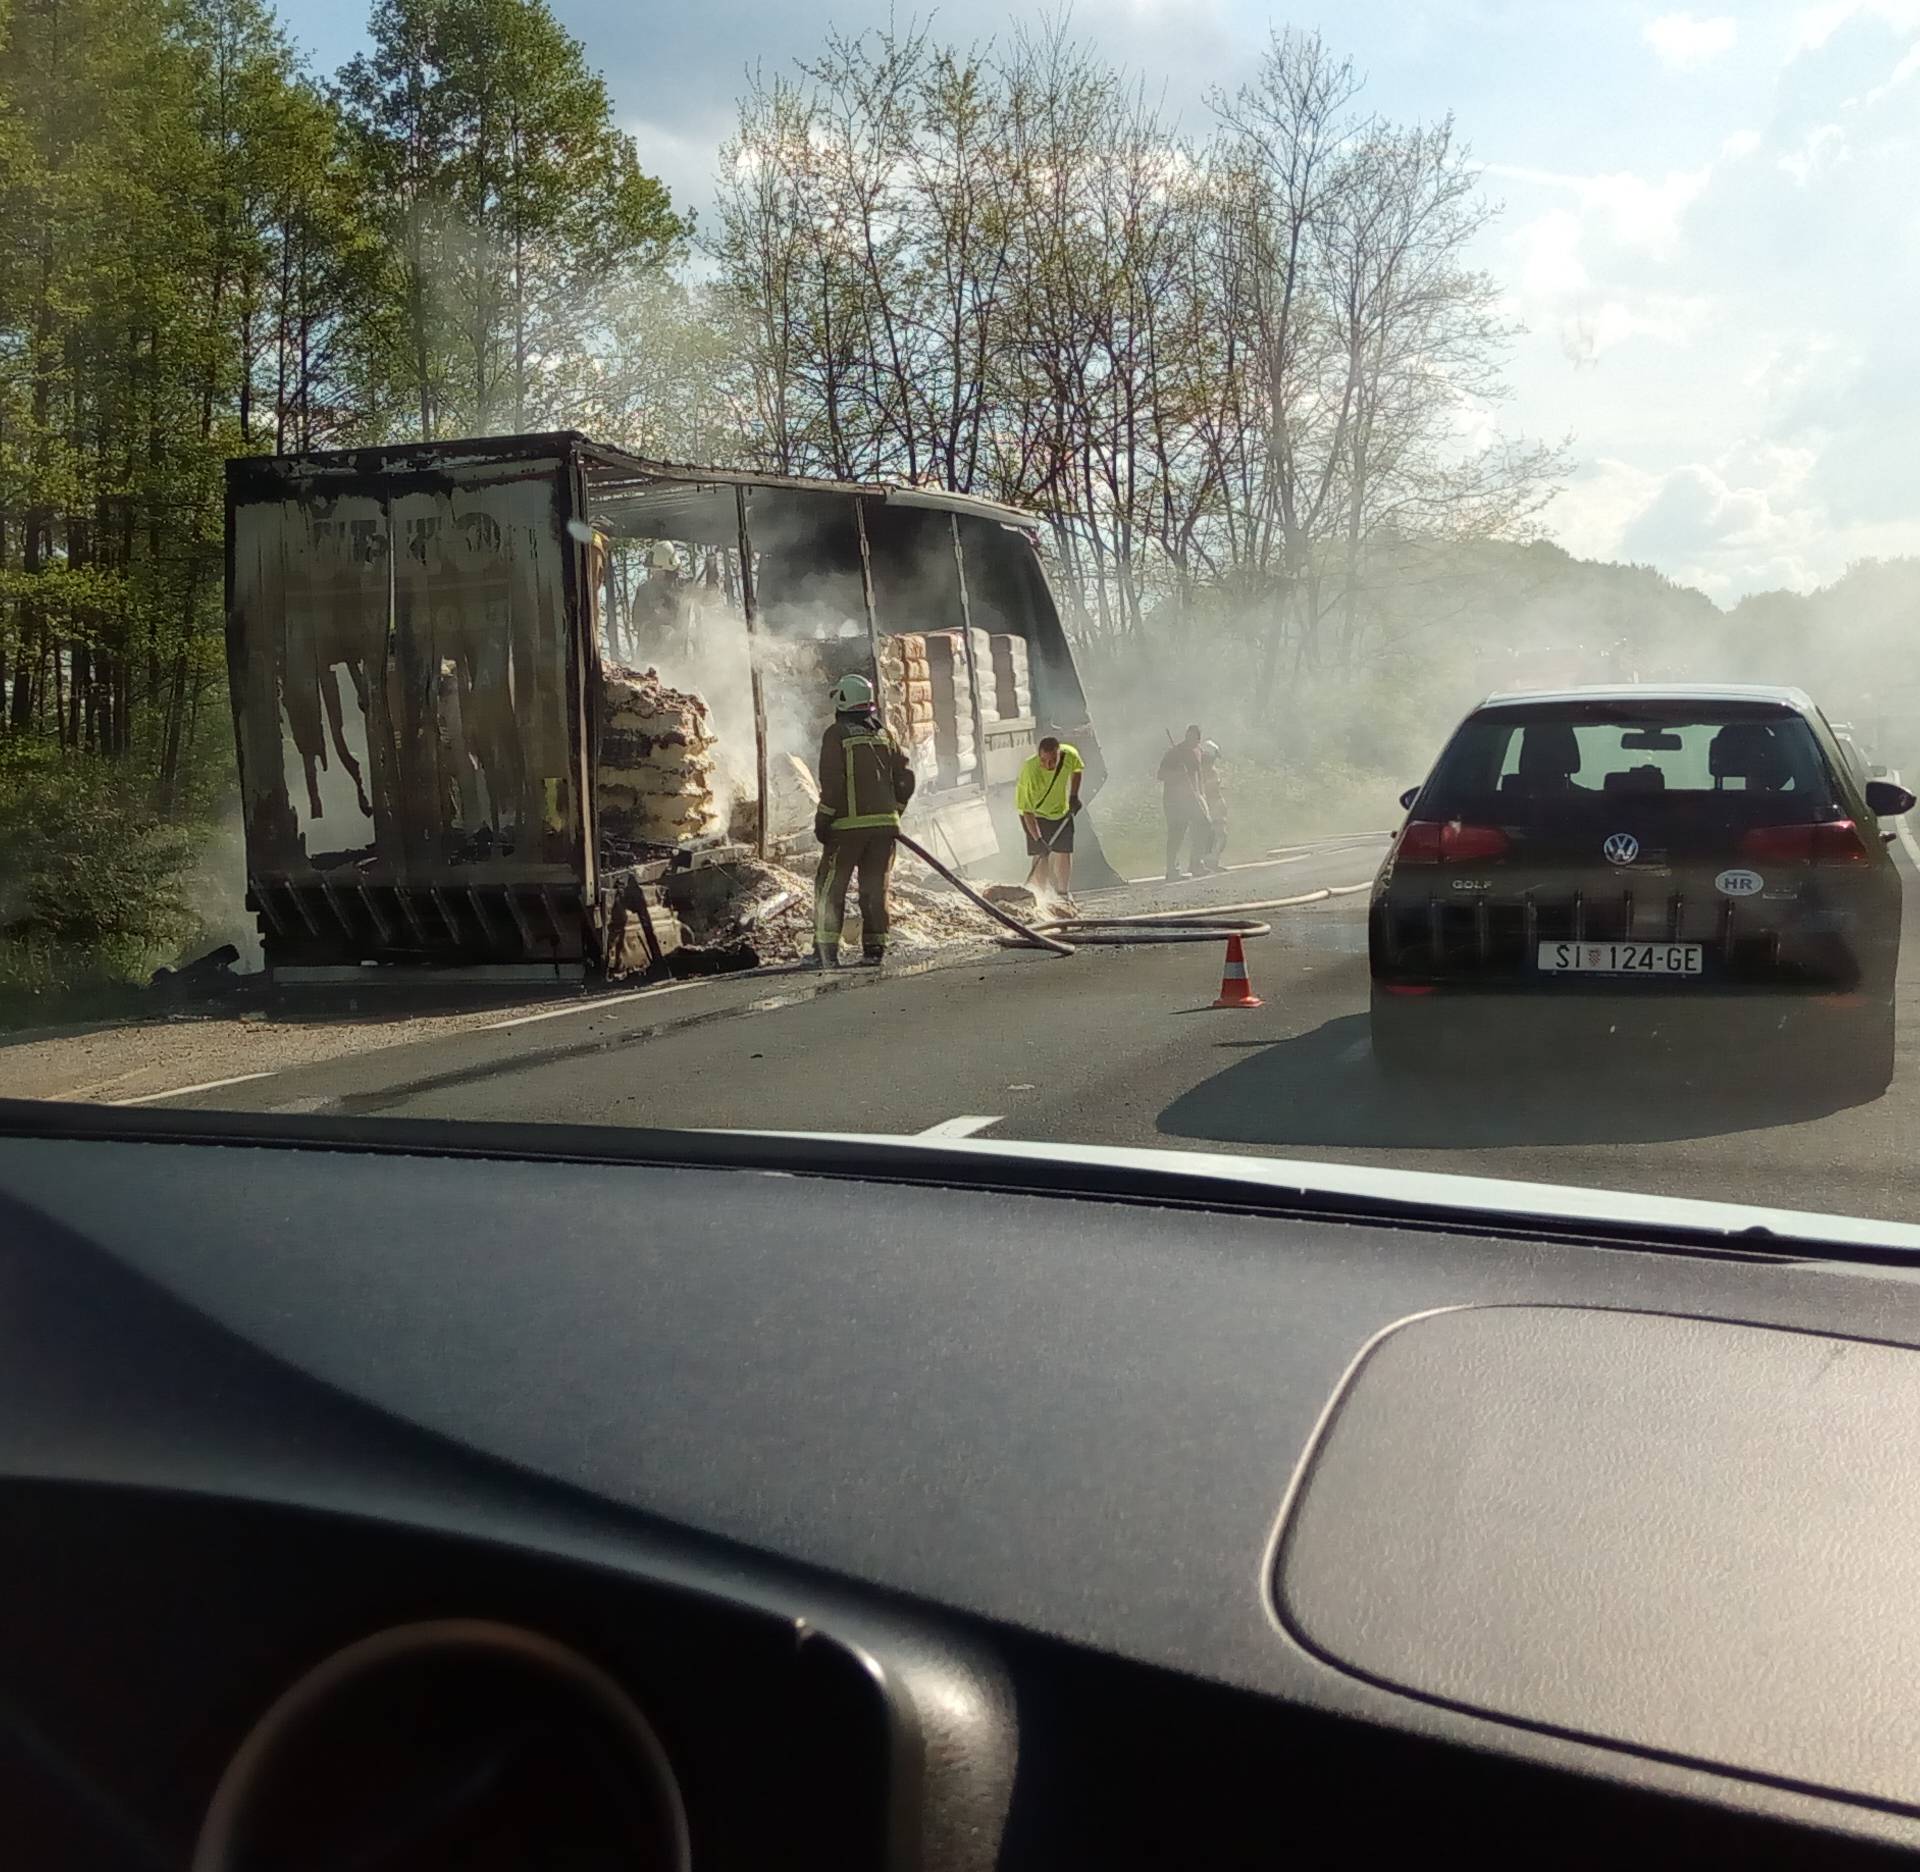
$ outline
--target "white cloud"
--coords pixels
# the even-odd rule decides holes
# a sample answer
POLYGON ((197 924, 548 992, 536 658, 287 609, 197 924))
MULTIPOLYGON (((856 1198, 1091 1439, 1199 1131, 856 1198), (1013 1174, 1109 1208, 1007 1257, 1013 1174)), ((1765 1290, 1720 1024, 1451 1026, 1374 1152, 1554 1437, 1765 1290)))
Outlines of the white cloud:
POLYGON ((1563 355, 1582 368, 1632 340, 1645 338, 1670 347, 1688 346, 1711 323, 1713 307, 1708 296, 1667 291, 1646 277, 1648 263, 1661 269, 1681 252, 1686 211, 1707 187, 1712 168, 1670 172, 1657 180, 1619 172, 1584 177, 1496 166, 1494 172, 1559 192, 1572 199, 1521 224, 1510 238, 1516 261, 1513 272, 1520 315, 1529 325, 1557 333, 1563 355))
POLYGON ((1576 471, 1551 508, 1551 529, 1559 544, 1579 558, 1615 559, 1627 524, 1648 504, 1661 478, 1619 458, 1602 457, 1576 471))
POLYGON ((1859 8, 1856 0, 1832 0, 1832 3, 1803 9, 1796 20, 1795 41, 1797 51, 1819 50, 1859 8))
POLYGON ((1824 0, 1824 3, 1802 9, 1795 20, 1795 54, 1822 49, 1840 28, 1856 18, 1872 18, 1900 34, 1920 27, 1920 0, 1824 0))
MULTIPOLYGON (((1839 350, 1834 336, 1818 331, 1798 331, 1767 347, 1740 377, 1741 388, 1762 402, 1791 407, 1814 383, 1816 373, 1831 375, 1831 364, 1839 350)), ((1844 360, 1845 369, 1858 368, 1857 357, 1844 360)))
POLYGON ((1893 69, 1886 80, 1867 91, 1866 102, 1870 105, 1877 104, 1895 90, 1920 74, 1920 41, 1916 41, 1893 69))
POLYGON ((1656 17, 1643 27, 1643 36, 1663 65, 1677 71, 1691 70, 1731 50, 1738 38, 1738 23, 1730 16, 1699 17, 1677 12, 1656 17))
POLYGON ((1526 300, 1555 301, 1583 292, 1589 277, 1580 256, 1582 230, 1579 216, 1571 210, 1556 207, 1523 226, 1517 236, 1521 254, 1518 284, 1526 300))
POLYGON ((1712 176, 1712 167, 1669 172, 1655 180, 1624 171, 1582 176, 1494 162, 1485 167, 1486 174, 1567 192, 1575 197, 1580 214, 1596 217, 1610 237, 1623 247, 1656 255, 1671 251, 1677 242, 1686 210, 1706 188, 1712 176))
POLYGON ((634 139, 641 166, 664 182, 676 209, 699 208, 709 200, 719 162, 719 149, 735 127, 730 109, 709 111, 683 125, 644 119, 629 119, 623 126, 634 139))
POLYGON ((1583 201, 1604 219, 1614 239, 1623 246, 1657 254, 1669 253, 1677 243, 1686 211, 1705 189, 1712 173, 1705 167, 1689 171, 1671 171, 1657 181, 1623 172, 1592 177, 1583 186, 1583 201))
POLYGON ((1796 147, 1777 158, 1776 167, 1791 178, 1799 188, 1805 188, 1814 176, 1849 159, 1845 131, 1836 123, 1825 123, 1807 132, 1796 147))
POLYGON ((1554 532, 1567 549, 1583 556, 1648 563, 1724 602, 1752 590, 1786 587, 1807 590, 1836 576, 1843 569, 1828 549, 1826 511, 1810 484, 1816 461, 1815 452, 1748 439, 1712 459, 1686 462, 1656 473, 1622 459, 1603 458, 1576 477, 1554 509, 1554 532))
POLYGON ((1582 355, 1589 362, 1631 339, 1643 336, 1667 345, 1681 347, 1691 344, 1712 321, 1712 305, 1706 298, 1657 295, 1636 295, 1633 301, 1621 296, 1607 299, 1591 312, 1580 316, 1589 336, 1582 355))
POLYGON ((1670 472, 1624 530, 1621 544, 1629 559, 1671 563, 1677 557, 1701 558, 1717 546, 1771 546, 1778 523, 1767 492, 1754 487, 1731 485, 1716 466, 1692 462, 1670 472))
POLYGON ((1517 210, 1491 266, 1509 282, 1528 334, 1514 355, 1517 402, 1540 430, 1570 429, 1586 459, 1549 515, 1551 533, 1577 554, 1641 560, 1728 603, 1749 591, 1830 583, 1859 558, 1920 554, 1909 439, 1920 430, 1920 329, 1908 312, 1920 287, 1920 193, 1912 187, 1920 144, 1912 103, 1920 94, 1920 0, 1840 8, 1801 24, 1805 44, 1791 55, 1792 14, 1765 33, 1743 11, 1741 45, 1723 69, 1746 88, 1680 135, 1651 144, 1640 173, 1565 165, 1507 169, 1517 210))

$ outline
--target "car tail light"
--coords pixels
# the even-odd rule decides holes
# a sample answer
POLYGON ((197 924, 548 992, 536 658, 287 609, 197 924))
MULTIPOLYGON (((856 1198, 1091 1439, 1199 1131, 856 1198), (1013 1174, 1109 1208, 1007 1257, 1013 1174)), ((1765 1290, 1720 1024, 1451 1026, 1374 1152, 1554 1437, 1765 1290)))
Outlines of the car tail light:
POLYGON ((1862 865, 1868 862, 1869 853, 1854 822, 1848 818, 1823 823, 1754 827, 1741 840, 1742 856, 1760 863, 1809 863, 1823 865, 1862 865))
POLYGON ((1438 822, 1411 821, 1403 829, 1395 855, 1396 865, 1420 865, 1440 863, 1442 827, 1438 822))
POLYGON ((1402 997, 1413 997, 1430 996, 1436 991, 1433 984, 1400 984, 1383 982, 1378 985, 1386 995, 1402 997))
POLYGON ((1510 846, 1506 834, 1497 827, 1465 824, 1461 822, 1410 821, 1404 829, 1395 856, 1397 865, 1419 865, 1469 862, 1503 857, 1510 846))

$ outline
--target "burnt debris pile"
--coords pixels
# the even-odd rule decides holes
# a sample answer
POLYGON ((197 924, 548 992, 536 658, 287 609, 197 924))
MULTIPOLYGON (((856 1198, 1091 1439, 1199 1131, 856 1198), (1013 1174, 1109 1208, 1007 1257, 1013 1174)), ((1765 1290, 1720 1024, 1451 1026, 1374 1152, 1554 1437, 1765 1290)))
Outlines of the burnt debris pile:
MULTIPOLYGON (((669 876, 666 893, 685 930, 685 945, 671 960, 676 973, 704 973, 719 969, 800 961, 813 950, 814 879, 784 866, 743 856, 669 876)), ((984 939, 991 934, 992 924, 962 898, 910 876, 894 878, 891 894, 893 954, 907 958, 950 942, 984 939)), ((850 923, 846 943, 849 956, 858 952, 857 926, 850 923)))
POLYGON ((603 712, 597 775, 597 797, 603 838, 631 847, 673 846, 724 830, 715 763, 716 740, 707 703, 701 697, 668 687, 653 668, 638 670, 610 663, 603 668, 602 691, 603 712))

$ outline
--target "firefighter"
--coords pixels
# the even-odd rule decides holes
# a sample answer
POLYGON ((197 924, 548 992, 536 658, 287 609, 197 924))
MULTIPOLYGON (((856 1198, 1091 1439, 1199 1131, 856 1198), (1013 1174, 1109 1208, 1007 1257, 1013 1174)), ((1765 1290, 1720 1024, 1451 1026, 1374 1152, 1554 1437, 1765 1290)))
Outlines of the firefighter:
POLYGON ((1223 856, 1227 826, 1226 802, 1220 766, 1220 750, 1218 744, 1209 739, 1200 744, 1201 797, 1209 822, 1208 841, 1204 852, 1197 860, 1195 869, 1217 874, 1224 870, 1223 856))
POLYGON ((843 675, 831 692, 836 716, 823 735, 818 771, 819 800, 814 829, 823 849, 816 876, 814 967, 836 968, 849 882, 857 875, 862 931, 862 965, 875 967, 884 960, 889 930, 887 888, 901 812, 913 795, 916 777, 902 748, 878 718, 873 683, 864 674, 843 675))

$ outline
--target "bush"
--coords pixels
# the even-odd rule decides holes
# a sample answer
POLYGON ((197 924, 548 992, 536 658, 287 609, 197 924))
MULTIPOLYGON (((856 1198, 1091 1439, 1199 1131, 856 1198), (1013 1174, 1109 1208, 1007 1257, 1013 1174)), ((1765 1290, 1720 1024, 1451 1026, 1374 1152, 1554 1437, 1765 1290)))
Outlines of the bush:
POLYGON ((0 988, 58 990, 142 978, 158 963, 172 958, 197 926, 185 882, 200 836, 199 829, 158 820, 137 789, 99 762, 64 758, 42 747, 0 751, 0 988))

